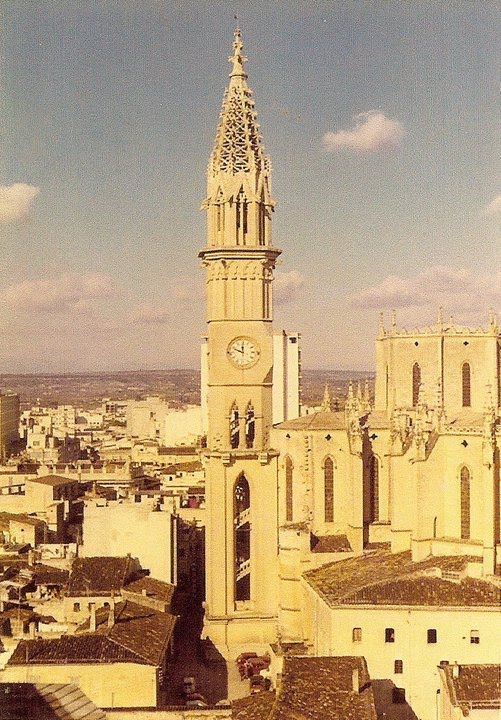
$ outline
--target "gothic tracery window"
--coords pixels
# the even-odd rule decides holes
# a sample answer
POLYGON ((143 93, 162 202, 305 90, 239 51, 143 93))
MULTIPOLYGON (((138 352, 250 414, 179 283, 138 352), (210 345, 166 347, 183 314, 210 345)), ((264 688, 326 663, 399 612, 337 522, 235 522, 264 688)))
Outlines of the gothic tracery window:
POLYGON ((239 440, 240 434, 239 427, 240 423, 238 407, 235 402, 231 408, 230 415, 230 446, 233 450, 239 447, 239 440))
POLYGON ((240 601, 250 600, 250 579, 251 569, 250 565, 251 551, 251 528, 249 515, 250 507, 250 492, 249 483, 243 474, 236 480, 234 491, 234 523, 235 527, 234 544, 235 566, 235 600, 240 601))
POLYGON ((286 521, 291 522, 293 519, 293 465, 292 460, 290 456, 286 456, 285 461, 285 473, 286 517, 286 521))
POLYGON ((334 464, 332 458, 328 457, 324 463, 324 512, 325 522, 334 522, 334 464))
POLYGON ((254 445, 255 433, 255 419, 254 408, 250 402, 247 407, 246 414, 245 434, 246 440, 246 447, 251 449, 254 445))
POLYGON ((461 539, 470 539, 470 533, 470 470, 465 466, 463 466, 460 471, 460 503, 461 519, 460 523, 461 539))
POLYGON ((421 382, 421 369, 418 363, 414 363, 412 370, 412 406, 415 407, 418 403, 419 397, 419 393, 421 382))
POLYGON ((462 366, 462 407, 471 407, 471 368, 469 363, 465 362, 462 366))

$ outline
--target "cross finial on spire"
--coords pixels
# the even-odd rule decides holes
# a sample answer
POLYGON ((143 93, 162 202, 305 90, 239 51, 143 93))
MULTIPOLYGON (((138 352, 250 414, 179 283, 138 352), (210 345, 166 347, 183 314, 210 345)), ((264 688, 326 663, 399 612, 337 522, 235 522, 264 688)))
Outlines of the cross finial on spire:
POLYGON ((247 78, 244 68, 244 63, 248 60, 242 53, 243 48, 242 35, 238 26, 234 31, 233 51, 234 51, 233 55, 228 58, 228 61, 233 63, 233 67, 229 77, 242 77, 247 78))

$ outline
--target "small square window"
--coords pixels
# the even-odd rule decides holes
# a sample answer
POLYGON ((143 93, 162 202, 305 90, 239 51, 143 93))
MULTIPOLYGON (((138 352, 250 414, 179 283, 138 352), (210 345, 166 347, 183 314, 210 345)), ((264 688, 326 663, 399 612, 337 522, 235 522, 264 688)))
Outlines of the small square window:
POLYGON ((395 632, 394 628, 386 628, 385 631, 385 643, 391 643, 395 642, 395 632))
POLYGON ((401 660, 395 660, 394 663, 394 674, 402 674, 403 672, 403 661, 401 660))
POLYGON ((76 612, 80 612, 80 604, 79 602, 75 602, 73 605, 73 611, 76 612))
POLYGON ((428 644, 433 644, 437 642, 437 630, 435 629, 428 629, 427 632, 427 640, 428 644))
POLYGON ((470 633, 470 643, 473 644, 478 644, 480 643, 480 639, 479 632, 478 630, 471 630, 470 633))
POLYGON ((362 638, 362 629, 359 627, 354 627, 352 631, 352 641, 355 642, 361 642, 362 638))

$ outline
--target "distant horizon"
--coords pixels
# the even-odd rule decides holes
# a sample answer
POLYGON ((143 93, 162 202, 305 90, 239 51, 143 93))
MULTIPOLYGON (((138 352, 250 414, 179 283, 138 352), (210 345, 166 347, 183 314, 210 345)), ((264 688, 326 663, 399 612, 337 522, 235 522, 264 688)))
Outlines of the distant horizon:
MULTIPOLYGON (((60 377, 77 377, 83 375, 141 374, 160 372, 173 372, 194 372, 200 374, 200 369, 194 368, 149 368, 147 369, 102 370, 84 370, 76 372, 59 372, 55 371, 47 372, 21 372, 17 373, 11 372, 0 372, 0 378, 7 377, 37 377, 41 376, 60 377)), ((302 371, 309 373, 336 373, 348 375, 352 373, 355 375, 375 375, 375 370, 365 370, 330 368, 306 368, 302 366, 302 371)))

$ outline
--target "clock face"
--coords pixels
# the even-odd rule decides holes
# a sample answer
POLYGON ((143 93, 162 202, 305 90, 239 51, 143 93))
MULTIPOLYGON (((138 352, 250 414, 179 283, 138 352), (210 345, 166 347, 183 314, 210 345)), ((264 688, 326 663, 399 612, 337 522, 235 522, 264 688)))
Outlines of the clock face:
POLYGON ((259 358, 259 349, 256 343, 248 337, 238 337, 231 341, 227 349, 227 356, 236 366, 244 368, 249 367, 257 362, 259 358))

